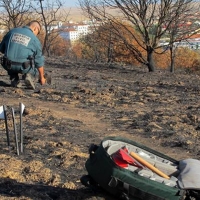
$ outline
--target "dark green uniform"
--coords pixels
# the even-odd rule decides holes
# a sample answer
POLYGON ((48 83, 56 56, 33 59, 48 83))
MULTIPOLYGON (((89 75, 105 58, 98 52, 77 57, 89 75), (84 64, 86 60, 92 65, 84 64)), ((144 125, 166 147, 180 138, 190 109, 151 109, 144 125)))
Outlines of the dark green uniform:
POLYGON ((9 74, 11 79, 12 78, 19 74, 17 73, 25 74, 29 72, 30 73, 35 76, 37 72, 37 68, 44 66, 44 58, 42 54, 41 44, 39 40, 28 26, 24 26, 24 27, 15 28, 9 31, 4 37, 0 45, 0 50, 4 55, 6 57, 15 64, 11 64, 11 69, 8 69, 7 66, 3 66, 8 72, 8 76, 9 74), (30 56, 34 57, 35 63, 35 69, 30 66, 29 66, 25 69, 23 65, 24 62, 28 62, 30 56))

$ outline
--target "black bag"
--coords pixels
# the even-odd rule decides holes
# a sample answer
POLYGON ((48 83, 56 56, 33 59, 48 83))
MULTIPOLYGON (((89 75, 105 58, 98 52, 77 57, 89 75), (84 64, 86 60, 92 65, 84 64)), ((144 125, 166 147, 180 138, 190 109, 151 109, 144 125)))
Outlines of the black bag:
POLYGON ((88 175, 84 175, 81 179, 82 184, 93 189, 102 188, 119 199, 132 200, 182 200, 199 199, 199 190, 181 188, 178 183, 178 177, 180 174, 179 165, 179 161, 165 155, 136 142, 120 137, 107 137, 98 145, 92 144, 89 149, 89 157, 86 162, 85 165, 88 175), (159 175, 142 164, 132 157, 133 162, 130 162, 131 158, 129 156, 130 152, 136 153, 140 158, 168 176, 170 178, 164 178, 159 175), (123 160, 125 156, 128 160, 123 160), (190 198, 192 196, 195 198, 190 198))

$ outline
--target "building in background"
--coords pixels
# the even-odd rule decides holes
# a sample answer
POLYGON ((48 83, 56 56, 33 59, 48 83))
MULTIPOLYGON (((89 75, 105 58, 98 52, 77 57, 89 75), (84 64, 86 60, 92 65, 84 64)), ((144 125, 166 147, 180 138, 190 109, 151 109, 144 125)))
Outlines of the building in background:
POLYGON ((63 23, 59 21, 58 22, 51 24, 47 27, 47 31, 50 32, 55 29, 60 29, 62 27, 63 23))
POLYGON ((181 42, 176 42, 174 45, 178 47, 186 47, 190 49, 197 50, 199 50, 200 48, 200 34, 195 34, 193 35, 189 38, 185 40, 179 41, 181 42))
POLYGON ((81 38, 81 37, 86 35, 92 32, 91 26, 90 24, 82 23, 69 23, 67 24, 62 27, 62 32, 60 33, 61 37, 63 37, 65 39, 71 41, 69 42, 73 42, 81 38))
MULTIPOLYGON (((188 48, 194 50, 199 50, 200 48, 200 34, 195 34, 190 37, 186 39, 182 39, 181 41, 175 42, 173 44, 175 48, 183 47, 184 48, 188 48)), ((169 38, 164 38, 166 39, 161 40, 159 44, 160 46, 164 46, 168 47, 169 43, 168 40, 169 42, 169 38)))

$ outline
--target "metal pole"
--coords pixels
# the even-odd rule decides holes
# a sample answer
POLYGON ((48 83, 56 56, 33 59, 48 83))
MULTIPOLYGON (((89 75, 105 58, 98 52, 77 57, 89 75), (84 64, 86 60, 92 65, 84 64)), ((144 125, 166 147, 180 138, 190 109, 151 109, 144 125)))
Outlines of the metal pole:
POLYGON ((21 109, 23 109, 22 104, 21 102, 20 105, 20 141, 21 153, 23 153, 23 128, 22 115, 23 110, 21 109))
POLYGON ((3 110, 4 114, 5 126, 6 130, 7 142, 8 148, 10 151, 10 144, 9 133, 7 119, 7 112, 6 111, 7 109, 5 105, 3 105, 3 110))
POLYGON ((12 108, 12 115, 13 121, 14 131, 15 139, 16 147, 17 155, 19 155, 19 149, 18 142, 17 131, 15 119, 14 108, 12 108))

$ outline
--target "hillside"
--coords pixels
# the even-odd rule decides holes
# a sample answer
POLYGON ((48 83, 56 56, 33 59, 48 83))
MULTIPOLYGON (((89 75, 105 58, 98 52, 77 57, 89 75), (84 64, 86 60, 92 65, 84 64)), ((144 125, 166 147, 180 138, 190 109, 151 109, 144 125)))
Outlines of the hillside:
MULTIPOLYGON (((68 7, 64 9, 64 12, 69 14, 67 20, 70 21, 77 22, 81 22, 88 19, 88 18, 83 12, 80 7, 76 6, 78 7, 69 7, 68 9, 68 7)), ((121 12, 122 11, 111 9, 113 10, 109 10, 109 14, 112 14, 114 16, 119 16, 121 12)))
POLYGON ((62 200, 66 199, 75 200, 111 200, 114 198, 103 192, 93 193, 80 183, 81 176, 87 174, 84 165, 88 157, 88 148, 91 143, 99 144, 104 137, 111 136, 121 136, 143 144, 178 160, 186 158, 193 158, 200 159, 200 149, 199 145, 200 139, 200 79, 198 75, 188 74, 183 71, 177 71, 173 74, 167 71, 158 70, 154 73, 149 73, 146 68, 140 69, 127 66, 81 63, 73 63, 67 59, 47 59, 45 69, 52 74, 52 85, 40 86, 38 83, 35 91, 24 89, 10 88, 9 79, 2 67, 0 71, 0 88, 1 94, 0 99, 1 105, 7 105, 11 145, 10 152, 7 147, 4 121, 0 122, 1 137, 0 142, 0 156, 1 160, 0 167, 0 200, 7 200, 62 200), (19 132, 19 105, 21 101, 25 106, 25 111, 23 117, 24 147, 24 152, 17 157, 12 124, 11 107, 15 108, 17 127, 19 132))
POLYGON ((83 13, 81 9, 82 8, 76 7, 72 7, 68 8, 65 8, 64 10, 67 14, 68 12, 68 15, 67 20, 70 21, 77 22, 81 22, 87 19, 87 18, 83 13))

